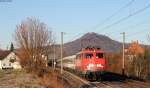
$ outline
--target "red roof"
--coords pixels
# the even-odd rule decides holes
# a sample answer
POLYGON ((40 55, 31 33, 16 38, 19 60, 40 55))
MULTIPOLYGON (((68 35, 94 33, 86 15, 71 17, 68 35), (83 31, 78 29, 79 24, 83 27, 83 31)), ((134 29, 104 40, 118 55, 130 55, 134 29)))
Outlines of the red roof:
POLYGON ((0 50, 0 60, 2 60, 3 59, 11 53, 11 51, 6 51, 0 50))

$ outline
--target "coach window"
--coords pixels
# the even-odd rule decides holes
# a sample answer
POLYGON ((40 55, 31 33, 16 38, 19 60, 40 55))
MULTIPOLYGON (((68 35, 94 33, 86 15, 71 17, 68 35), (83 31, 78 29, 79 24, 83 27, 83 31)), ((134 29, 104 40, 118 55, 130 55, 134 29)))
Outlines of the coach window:
POLYGON ((92 52, 90 55, 90 53, 86 53, 85 56, 85 58, 90 59, 94 56, 93 55, 92 52))
POLYGON ((103 58, 103 53, 96 53, 96 58, 103 58))

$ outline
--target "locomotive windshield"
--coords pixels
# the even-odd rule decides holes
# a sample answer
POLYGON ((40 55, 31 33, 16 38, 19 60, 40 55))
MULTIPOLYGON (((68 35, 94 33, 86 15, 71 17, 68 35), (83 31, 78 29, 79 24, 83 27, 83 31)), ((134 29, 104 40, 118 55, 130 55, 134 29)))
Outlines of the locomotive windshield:
POLYGON ((96 58, 103 58, 103 53, 96 53, 96 58))
POLYGON ((85 58, 90 59, 94 56, 93 55, 92 53, 86 53, 85 56, 85 58))

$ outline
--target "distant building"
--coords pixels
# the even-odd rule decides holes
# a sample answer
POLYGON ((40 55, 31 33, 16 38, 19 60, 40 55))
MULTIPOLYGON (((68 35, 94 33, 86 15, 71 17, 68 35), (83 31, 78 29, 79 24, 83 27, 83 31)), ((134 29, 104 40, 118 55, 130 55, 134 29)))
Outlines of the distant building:
POLYGON ((7 51, 2 51, 1 49, 0 54, 0 69, 21 69, 21 66, 19 62, 19 59, 15 52, 7 51))

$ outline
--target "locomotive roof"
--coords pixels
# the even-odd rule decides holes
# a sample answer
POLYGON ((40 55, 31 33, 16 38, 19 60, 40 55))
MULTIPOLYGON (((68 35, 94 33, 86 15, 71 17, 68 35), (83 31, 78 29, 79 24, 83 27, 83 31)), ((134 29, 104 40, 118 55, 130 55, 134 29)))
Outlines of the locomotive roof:
POLYGON ((76 54, 85 53, 91 53, 95 52, 104 53, 104 51, 99 49, 91 49, 93 50, 89 49, 85 49, 76 54))

